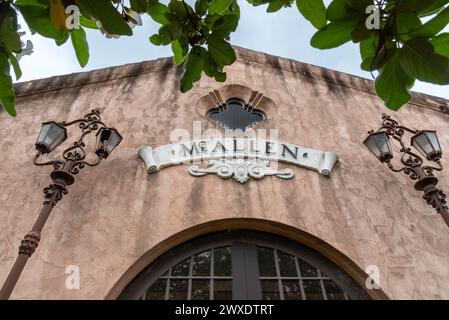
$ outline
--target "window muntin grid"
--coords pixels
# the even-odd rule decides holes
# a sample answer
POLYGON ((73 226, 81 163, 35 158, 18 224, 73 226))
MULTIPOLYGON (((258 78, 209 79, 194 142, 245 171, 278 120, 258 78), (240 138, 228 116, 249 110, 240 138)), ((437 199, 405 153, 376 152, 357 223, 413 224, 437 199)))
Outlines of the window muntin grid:
POLYGON ((140 299, 157 300, 223 300, 232 299, 232 278, 231 247, 229 246, 223 247, 213 248, 194 255, 169 268, 169 270, 157 280, 146 291, 140 299))
POLYGON ((348 295, 329 277, 316 268, 296 256, 291 255, 276 249, 263 247, 257 247, 257 251, 259 270, 259 278, 261 282, 262 296, 262 300, 349 300, 348 295))
MULTIPOLYGON (((157 300, 223 300, 232 299, 232 257, 231 246, 210 249, 191 256, 172 267, 151 285, 140 299, 157 300)), ((262 300, 345 300, 350 299, 333 280, 318 269, 296 256, 291 255, 277 249, 258 246, 251 247, 257 251, 258 277, 260 281, 262 300)))

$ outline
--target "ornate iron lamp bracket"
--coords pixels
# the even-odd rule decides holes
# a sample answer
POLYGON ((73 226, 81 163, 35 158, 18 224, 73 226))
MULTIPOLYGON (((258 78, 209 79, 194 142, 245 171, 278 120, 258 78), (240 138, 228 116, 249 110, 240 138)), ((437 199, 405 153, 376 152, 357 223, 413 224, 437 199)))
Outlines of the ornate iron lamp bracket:
POLYGON ((53 170, 50 175, 53 181, 51 184, 44 189, 44 200, 42 209, 31 231, 23 239, 19 248, 19 254, 0 292, 0 300, 8 299, 28 259, 34 252, 39 244, 42 230, 54 206, 62 199, 63 195, 68 193, 67 186, 73 184, 75 180, 74 176, 87 166, 93 167, 98 165, 120 142, 122 138, 118 132, 112 128, 107 128, 101 119, 99 109, 94 109, 82 118, 69 122, 48 122, 44 123, 36 143, 37 152, 34 158, 33 163, 38 166, 53 166, 53 170), (81 132, 77 140, 70 146, 63 151, 60 159, 39 162, 42 153, 49 153, 67 138, 66 128, 77 124, 81 132), (96 152, 97 158, 92 161, 86 160, 86 153, 85 149, 86 145, 84 141, 87 135, 97 132, 97 143, 96 152), (115 135, 111 144, 109 138, 112 131, 115 135), (100 134, 102 130, 109 130, 106 135, 100 134), (106 144, 107 152, 104 150, 106 144))
POLYGON ((414 130, 399 124, 396 120, 385 114, 382 114, 382 122, 380 128, 376 131, 372 130, 368 132, 369 136, 379 133, 385 133, 389 139, 396 141, 400 144, 400 161, 401 165, 397 168, 392 162, 393 154, 393 150, 389 150, 389 156, 381 161, 386 163, 388 168, 394 172, 402 172, 407 175, 411 179, 416 181, 414 186, 416 190, 425 192, 423 198, 434 208, 440 213, 449 227, 449 214, 446 202, 446 196, 443 191, 437 188, 438 178, 434 175, 434 171, 443 171, 443 166, 440 159, 441 151, 437 157, 427 160, 435 165, 424 165, 424 159, 411 149, 413 148, 404 142, 404 134, 408 133, 416 136, 424 132, 420 130, 414 130))

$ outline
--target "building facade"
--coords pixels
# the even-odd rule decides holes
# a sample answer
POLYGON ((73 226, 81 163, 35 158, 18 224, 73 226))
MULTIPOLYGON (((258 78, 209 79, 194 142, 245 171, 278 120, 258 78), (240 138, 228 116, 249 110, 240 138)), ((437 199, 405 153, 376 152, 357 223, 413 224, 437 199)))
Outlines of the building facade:
MULTIPOLYGON (((182 70, 173 65, 170 58, 23 83, 16 85, 18 117, 14 119, 0 111, 0 179, 2 186, 0 197, 0 283, 4 282, 17 254, 20 241, 33 225, 43 200, 42 190, 50 183, 50 168, 33 166, 34 145, 42 121, 66 121, 78 118, 98 107, 103 118, 123 135, 122 143, 100 166, 79 172, 75 182, 54 209, 43 231, 39 247, 28 262, 12 295, 12 299, 426 299, 449 299, 449 230, 442 218, 427 204, 406 175, 394 174, 373 157, 363 144, 368 130, 378 129, 384 112, 411 128, 437 130, 443 151, 449 149, 449 104, 447 100, 415 93, 412 101, 397 112, 389 111, 373 91, 372 81, 306 64, 236 47, 238 61, 227 69, 228 79, 224 84, 205 77, 189 92, 181 94, 178 88, 182 70), (248 153, 259 157, 221 159, 226 151, 248 153), (240 145, 243 138, 251 133, 262 139, 255 145, 240 145), (227 143, 217 143, 217 135, 230 132, 224 128, 245 129, 227 136, 227 143), (166 145, 177 146, 180 153, 172 159, 166 145), (178 157, 190 155, 203 162, 192 164, 178 157), (204 155, 207 151, 218 152, 219 156, 204 155)), ((449 177, 444 170, 438 174, 439 186, 449 192, 449 177)), ((79 132, 69 129, 68 146, 79 132)), ((449 163, 443 153, 442 165, 449 168, 449 163)))

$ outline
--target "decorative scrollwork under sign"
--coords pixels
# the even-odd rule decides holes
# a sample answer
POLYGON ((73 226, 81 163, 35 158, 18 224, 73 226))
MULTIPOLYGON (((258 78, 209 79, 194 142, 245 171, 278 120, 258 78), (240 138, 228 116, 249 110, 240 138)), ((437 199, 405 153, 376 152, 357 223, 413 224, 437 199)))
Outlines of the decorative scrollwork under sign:
POLYGON ((217 174, 220 178, 227 179, 232 177, 233 179, 242 184, 246 182, 250 177, 257 180, 264 178, 266 176, 276 176, 283 179, 291 179, 294 175, 292 170, 288 168, 281 170, 275 170, 269 167, 270 161, 255 159, 250 160, 240 159, 227 160, 223 159, 221 160, 210 160, 208 168, 201 168, 195 165, 190 167, 188 171, 191 175, 199 177, 209 174, 217 174))

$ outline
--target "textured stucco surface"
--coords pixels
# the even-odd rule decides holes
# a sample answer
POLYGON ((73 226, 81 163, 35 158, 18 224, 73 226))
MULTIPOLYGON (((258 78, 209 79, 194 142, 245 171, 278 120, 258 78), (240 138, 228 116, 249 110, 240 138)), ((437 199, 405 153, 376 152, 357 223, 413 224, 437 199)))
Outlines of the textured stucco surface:
MULTIPOLYGON (((444 222, 413 188, 413 183, 405 176, 391 173, 364 149, 362 142, 368 129, 378 128, 381 113, 386 112, 410 127, 433 129, 438 131, 443 150, 449 150, 448 114, 438 111, 448 107, 447 101, 423 95, 415 95, 414 102, 395 113, 389 112, 373 93, 370 81, 276 57, 239 49, 239 61, 228 69, 228 80, 223 85, 205 77, 189 93, 181 94, 178 90, 179 70, 167 59, 73 75, 39 80, 18 85, 17 119, 0 112, 0 226, 0 284, 4 280, 16 256, 21 238, 32 226, 42 202, 42 190, 49 182, 49 168, 33 166, 34 142, 42 121, 53 120, 63 121, 78 118, 93 108, 100 108, 104 120, 118 129, 125 138, 119 148, 100 166, 82 171, 67 195, 55 208, 44 229, 40 246, 27 265, 11 298, 17 299, 103 299, 121 276, 139 257, 166 238, 194 225, 222 218, 251 217, 278 221, 296 227, 324 240, 349 257, 363 269, 370 264, 379 266, 381 273, 381 288, 392 299, 449 299, 449 232, 444 222), (238 84, 262 93, 275 103, 266 108, 270 120, 258 127, 279 129, 279 140, 318 149, 336 151, 341 159, 329 179, 309 170, 291 166, 296 176, 287 181, 271 177, 241 185, 231 180, 224 181, 214 175, 198 178, 189 176, 186 164, 168 168, 149 176, 136 150, 145 143, 153 147, 170 143, 170 132, 178 127, 192 131, 192 121, 201 121, 203 128, 219 128, 204 118, 205 107, 198 101, 211 91, 230 84, 238 84), (76 264, 81 270, 81 290, 65 289, 65 267, 76 264)), ((442 188, 449 192, 448 169, 438 174, 442 188)), ((444 157, 443 165, 449 168, 449 161, 444 157)))

